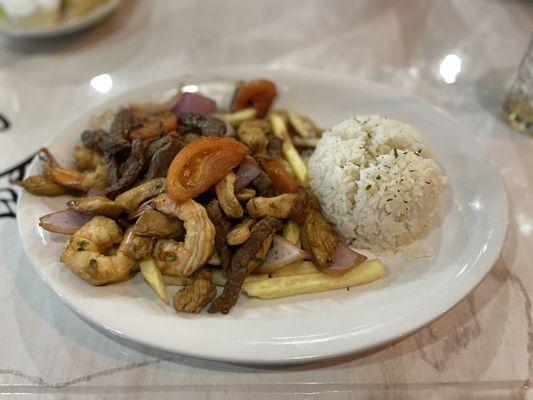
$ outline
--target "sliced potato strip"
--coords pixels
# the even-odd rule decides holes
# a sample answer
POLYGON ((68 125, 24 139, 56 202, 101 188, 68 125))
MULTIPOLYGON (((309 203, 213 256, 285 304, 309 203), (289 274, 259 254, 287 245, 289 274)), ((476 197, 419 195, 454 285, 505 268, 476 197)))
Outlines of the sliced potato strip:
MULTIPOLYGON (((172 275, 162 275, 162 278, 165 284, 168 285, 183 286, 192 281, 192 278, 174 276, 172 275)), ((213 282, 218 286, 224 286, 226 282, 226 279, 221 270, 216 269, 212 269, 213 275, 213 282)))
POLYGON ((299 115, 291 108, 286 108, 286 114, 289 122, 298 135, 299 135, 303 138, 308 138, 313 135, 313 133, 308 125, 304 119, 299 115))
POLYGON ((151 257, 147 259, 140 262, 140 267, 141 273, 144 278, 147 282, 158 295, 165 303, 168 303, 168 293, 161 272, 157 266, 155 260, 151 257))
POLYGON ((352 286, 359 285, 371 282, 380 278, 384 275, 384 269, 382 264, 379 259, 373 259, 365 262, 347 272, 343 275, 338 277, 333 277, 320 272, 301 275, 281 276, 264 279, 245 280, 243 286, 243 290, 248 296, 268 299, 269 298, 277 298, 300 294, 345 288, 352 286))
POLYGON ((289 164, 295 176, 302 184, 306 185, 308 180, 308 172, 307 167, 294 145, 288 133, 286 124, 283 116, 278 113, 271 113, 269 117, 274 135, 275 135, 283 140, 282 155, 289 164))
POLYGON ((238 127, 242 123, 247 120, 252 119, 256 117, 257 112, 255 108, 249 108, 241 110, 231 113, 225 114, 224 117, 233 127, 238 127))
POLYGON ((290 220, 285 224, 285 225, 283 229, 283 237, 287 240, 294 245, 301 248, 300 233, 299 225, 294 222, 290 220))

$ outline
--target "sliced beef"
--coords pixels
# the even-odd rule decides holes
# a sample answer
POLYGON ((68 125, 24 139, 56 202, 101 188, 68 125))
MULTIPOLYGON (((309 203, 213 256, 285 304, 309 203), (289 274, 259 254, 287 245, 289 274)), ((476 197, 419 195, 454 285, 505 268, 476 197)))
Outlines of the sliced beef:
POLYGON ((221 260, 221 265, 225 271, 229 268, 231 260, 231 252, 226 240, 228 232, 231 230, 231 224, 230 222, 223 212, 217 199, 214 199, 207 204, 206 209, 208 215, 215 228, 215 248, 221 260))
POLYGON ((226 126, 225 122, 221 120, 206 114, 194 113, 181 113, 177 115, 179 130, 179 134, 196 133, 205 136, 223 136, 226 132, 226 126))
POLYGON ((276 195, 275 189, 272 185, 272 183, 265 172, 261 170, 258 176, 253 180, 251 184, 257 191, 261 195, 265 197, 271 197, 276 195))
POLYGON ((251 230, 250 238, 242 244, 234 254, 231 261, 231 266, 227 273, 227 280, 223 292, 218 298, 214 300, 208 310, 209 313, 215 313, 219 312, 225 314, 229 313, 230 309, 236 304, 241 290, 242 285, 248 273, 248 265, 253 260, 255 255, 260 249, 264 241, 278 229, 282 225, 282 221, 271 217, 266 217, 255 224, 251 230))
POLYGON ((87 130, 82 133, 81 137, 83 145, 88 148, 94 150, 102 150, 103 136, 107 133, 102 130, 97 130, 93 131, 91 130, 87 130))
POLYGON ((144 150, 142 142, 139 138, 132 142, 130 155, 129 156, 124 163, 125 168, 123 168, 123 172, 117 182, 107 187, 104 194, 112 199, 122 192, 130 188, 133 183, 135 182, 145 165, 146 161, 144 154, 144 150))
POLYGON ((112 135, 119 135, 123 137, 127 137, 129 133, 136 125, 136 123, 134 115, 130 109, 120 109, 115 116, 111 126, 110 133, 112 135))
POLYGON ((157 148, 151 157, 146 157, 150 160, 149 162, 148 169, 144 177, 144 180, 150 180, 158 177, 162 177, 166 176, 169 167, 175 156, 183 148, 184 143, 180 136, 175 131, 166 136, 151 143, 152 149, 157 148))

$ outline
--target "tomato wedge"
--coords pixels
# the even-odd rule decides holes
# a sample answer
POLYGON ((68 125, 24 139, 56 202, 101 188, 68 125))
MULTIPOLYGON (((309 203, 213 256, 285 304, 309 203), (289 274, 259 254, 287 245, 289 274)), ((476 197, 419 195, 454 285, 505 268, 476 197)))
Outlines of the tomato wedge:
POLYGON ((259 160, 268 177, 271 181, 274 188, 279 194, 290 193, 298 193, 301 187, 299 183, 295 179, 288 171, 282 159, 278 157, 268 157, 260 157, 259 160))
POLYGON ((176 155, 169 168, 167 176, 167 185, 170 196, 179 204, 193 198, 202 193, 221 180, 248 155, 249 150, 246 146, 234 139, 227 137, 203 137, 187 145, 176 155))
POLYGON ((268 80, 257 79, 243 84, 237 87, 232 100, 231 111, 237 111, 245 108, 252 107, 256 109, 258 118, 262 118, 267 114, 272 103, 276 95, 276 87, 274 83, 268 80))
POLYGON ((138 128, 134 129, 130 134, 130 139, 149 139, 161 136, 176 130, 177 128, 177 118, 174 114, 158 121, 154 121, 148 122, 144 124, 138 128))

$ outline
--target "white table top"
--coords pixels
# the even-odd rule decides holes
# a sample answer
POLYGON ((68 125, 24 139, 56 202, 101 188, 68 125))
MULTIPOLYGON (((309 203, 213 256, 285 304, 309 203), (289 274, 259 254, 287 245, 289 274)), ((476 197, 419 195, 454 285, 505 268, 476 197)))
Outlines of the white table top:
MULTIPOLYGON (((510 227, 502 255, 487 278, 462 302, 433 324, 397 343, 364 354, 304 366, 280 368, 260 368, 205 361, 159 352, 106 334, 86 324, 61 302, 39 279, 24 254, 12 213, 12 191, 0 189, 0 247, 0 394, 53 398, 174 398, 205 399, 209 398, 255 399, 296 396, 326 399, 349 398, 528 398, 533 371, 533 330, 531 296, 533 289, 533 267, 530 256, 533 232, 533 139, 513 131, 501 120, 501 105, 528 42, 533 26, 533 3, 526 1, 425 1, 238 1, 170 1, 126 0, 115 16, 86 32, 51 41, 23 42, 0 38, 0 111, 11 123, 11 129, 0 133, 0 173, 25 159, 72 117, 143 81, 175 76, 178 72, 225 65, 264 64, 289 68, 307 68, 354 74, 413 92, 448 111, 476 137, 481 147, 492 156, 504 179, 510 201, 510 227), (451 53, 463 61, 455 83, 446 83, 439 71, 441 61, 451 53), (109 73, 113 85, 107 93, 99 93, 89 84, 93 77, 109 73)), ((0 176, 0 188, 8 188, 8 175, 0 176)))

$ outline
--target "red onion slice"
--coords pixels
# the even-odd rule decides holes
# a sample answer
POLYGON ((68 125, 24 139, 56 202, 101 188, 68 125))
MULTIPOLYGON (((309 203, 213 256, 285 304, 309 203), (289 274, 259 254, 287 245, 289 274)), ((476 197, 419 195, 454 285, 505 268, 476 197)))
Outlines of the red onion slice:
POLYGON ((257 178, 261 171, 253 158, 248 156, 240 165, 236 173, 235 190, 236 193, 243 189, 250 184, 253 180, 257 178))
POLYGON ((187 92, 183 93, 180 99, 176 105, 171 109, 175 114, 184 113, 205 113, 207 114, 216 112, 217 108, 217 105, 215 101, 203 95, 198 93, 193 93, 187 92))
POLYGON ((253 272, 258 273, 271 273, 294 262, 305 259, 307 255, 305 251, 293 244, 281 236, 275 235, 273 238, 272 246, 267 254, 266 258, 262 265, 253 272))
POLYGON ((323 268, 322 271, 330 275, 337 276, 341 275, 365 261, 367 257, 361 254, 354 251, 348 246, 342 242, 337 246, 334 252, 332 257, 332 261, 331 265, 327 268, 323 268))
POLYGON ((39 226, 46 230, 51 232, 70 235, 75 233, 77 231, 86 223, 90 221, 92 217, 82 214, 70 209, 60 211, 45 215, 39 219, 39 226))

